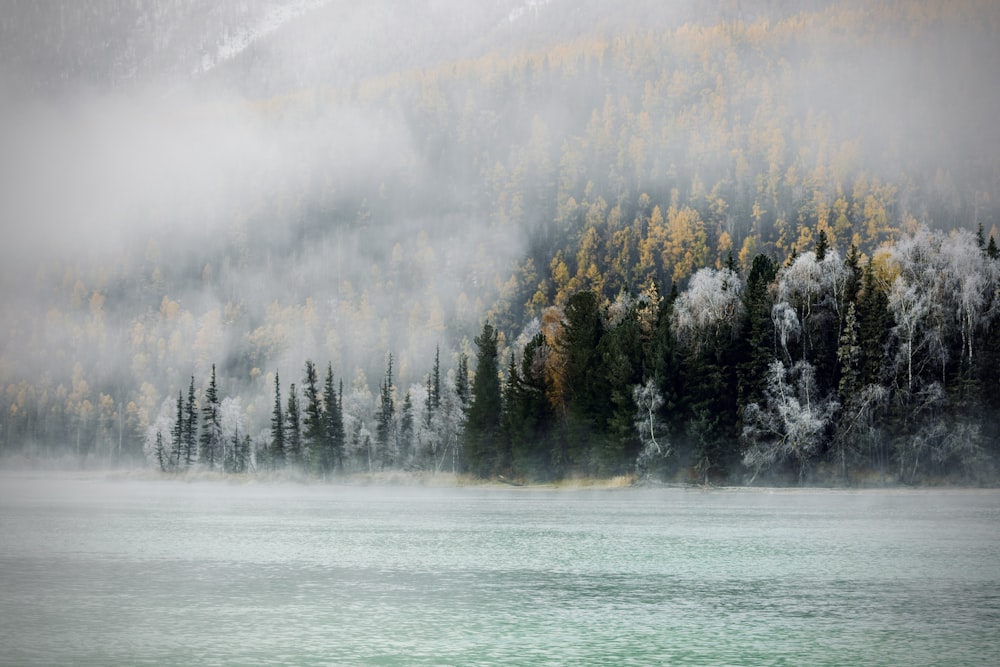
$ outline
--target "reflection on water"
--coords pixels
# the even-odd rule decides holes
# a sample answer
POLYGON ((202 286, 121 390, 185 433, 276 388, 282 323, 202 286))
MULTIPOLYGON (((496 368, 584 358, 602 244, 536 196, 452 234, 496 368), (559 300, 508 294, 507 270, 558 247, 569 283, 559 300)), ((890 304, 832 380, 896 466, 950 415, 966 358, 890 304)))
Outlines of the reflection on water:
POLYGON ((398 489, 122 482, 0 477, 0 664, 467 665, 710 665, 727 664, 982 665, 1000 654, 1000 494, 995 492, 699 491, 670 490, 398 489))

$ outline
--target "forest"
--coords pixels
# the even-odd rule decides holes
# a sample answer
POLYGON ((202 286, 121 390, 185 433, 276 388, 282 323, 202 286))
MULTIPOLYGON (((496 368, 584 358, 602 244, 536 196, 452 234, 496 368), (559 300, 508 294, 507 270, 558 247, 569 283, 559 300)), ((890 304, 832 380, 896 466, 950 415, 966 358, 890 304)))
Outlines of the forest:
POLYGON ((198 131, 172 126, 141 92, 62 105, 61 116, 7 113, 11 144, 44 155, 77 144, 60 131, 66 118, 85 117, 88 141, 80 141, 84 188, 64 181, 29 162, 9 169, 15 184, 0 211, 6 220, 39 219, 4 249, 4 323, 0 355, 0 459, 19 465, 129 466, 259 472, 291 467, 322 477, 379 470, 448 471, 526 481, 610 475, 700 483, 992 483, 997 474, 1000 359, 998 262, 1000 99, 991 73, 1000 70, 999 17, 991 2, 743 3, 727 15, 607 13, 587 2, 568 21, 557 3, 542 4, 446 60, 364 67, 362 75, 261 88, 259 76, 232 79, 250 87, 236 95, 200 100, 220 79, 260 69, 267 44, 230 60, 172 99, 198 131), (132 132, 136 153, 103 153, 124 129, 132 132), (92 194, 124 179, 129 193, 112 204, 92 194), (76 231, 42 237, 66 219, 80 222, 76 231))

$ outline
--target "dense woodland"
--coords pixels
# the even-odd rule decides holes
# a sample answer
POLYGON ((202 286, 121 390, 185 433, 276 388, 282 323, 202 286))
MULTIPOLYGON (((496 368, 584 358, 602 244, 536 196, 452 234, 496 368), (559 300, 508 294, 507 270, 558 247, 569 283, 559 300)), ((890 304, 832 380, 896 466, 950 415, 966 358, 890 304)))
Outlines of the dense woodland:
MULTIPOLYGON (((989 481, 997 472, 1000 359, 997 239, 1000 140, 995 85, 983 72, 998 71, 1000 20, 991 2, 813 3, 806 9, 751 2, 737 19, 643 25, 641 20, 530 34, 531 51, 498 48, 415 69, 390 68, 352 81, 210 106, 208 116, 249 108, 270 128, 306 128, 319 146, 286 171, 249 173, 254 198, 223 206, 214 201, 184 212, 206 224, 179 249, 168 234, 144 234, 96 261, 86 256, 41 261, 14 307, 6 309, 0 361, 0 451, 9 460, 249 471, 293 467, 323 476, 375 470, 452 470, 517 480, 631 474, 660 479, 724 482, 989 481), (347 157, 327 126, 366 119, 347 157)), ((169 211, 157 202, 129 214, 170 223, 169 211)))

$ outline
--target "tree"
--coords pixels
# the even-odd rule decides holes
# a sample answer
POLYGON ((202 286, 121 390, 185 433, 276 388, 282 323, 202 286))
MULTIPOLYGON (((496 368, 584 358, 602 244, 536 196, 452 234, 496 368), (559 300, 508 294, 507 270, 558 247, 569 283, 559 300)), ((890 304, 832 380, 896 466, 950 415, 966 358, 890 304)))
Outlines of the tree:
POLYGON ((324 438, 323 406, 322 401, 318 388, 318 377, 315 365, 312 361, 306 360, 305 365, 304 391, 305 403, 305 413, 303 421, 303 437, 301 458, 306 465, 317 465, 321 472, 325 472, 319 464, 324 438))
POLYGON ((598 297, 594 292, 584 291, 573 294, 567 302, 559 345, 562 359, 564 363, 565 386, 567 391, 565 410, 566 415, 565 458, 560 464, 571 466, 582 466, 588 473, 594 462, 594 454, 604 433, 611 410, 607 377, 602 373, 598 348, 604 333, 598 297))
POLYGON ((468 356, 463 352, 459 357, 455 378, 455 390, 461 409, 464 410, 468 409, 471 398, 469 383, 468 356))
POLYGON ((440 368, 440 348, 436 345, 434 365, 431 373, 428 377, 427 386, 427 395, 425 405, 425 424, 426 428, 430 429, 434 416, 440 407, 441 397, 440 368))
POLYGON ((286 445, 285 438, 285 421, 281 398, 279 374, 276 370, 275 377, 275 384, 274 402, 271 420, 271 438, 270 457, 272 468, 283 468, 285 464, 286 445))
POLYGON ((792 460, 797 464, 799 483, 803 481, 808 463, 819 451, 825 429, 840 406, 833 398, 822 398, 817 390, 814 369, 808 362, 798 361, 790 370, 779 360, 774 360, 769 370, 765 404, 751 403, 746 407, 742 437, 746 445, 743 460, 744 465, 753 470, 752 482, 763 471, 792 460))
POLYGON ((379 468, 385 469, 394 465, 397 453, 396 446, 395 410, 393 376, 393 357, 389 353, 385 376, 380 387, 379 405, 375 415, 376 423, 376 444, 378 448, 379 468))
POLYGON ((184 449, 184 410, 183 393, 178 390, 174 423, 171 430, 172 443, 171 460, 171 467, 175 470, 179 469, 184 449))
POLYGON ((635 416, 634 426, 642 446, 635 463, 637 475, 645 476, 660 465, 670 454, 672 449, 667 438, 666 425, 658 413, 665 403, 653 379, 648 379, 644 385, 636 385, 633 390, 633 399, 637 409, 635 416))
POLYGON ((484 324, 481 334, 474 339, 477 349, 475 374, 471 390, 471 404, 468 409, 464 435, 465 447, 465 457, 469 471, 482 478, 496 473, 499 456, 500 432, 502 403, 498 363, 497 332, 487 320, 484 324))
POLYGON ((770 294, 770 288, 777 274, 778 268, 776 263, 765 255, 756 255, 753 260, 747 279, 743 299, 743 314, 741 339, 746 347, 745 355, 746 361, 739 367, 739 376, 740 408, 751 402, 761 402, 768 369, 775 356, 775 329, 771 317, 772 304, 770 294))
POLYGON ((195 458, 197 437, 197 408, 195 400, 194 377, 192 376, 190 382, 187 399, 184 409, 183 432, 185 467, 190 467, 195 458))
POLYGON ((323 416, 324 420, 323 437, 323 445, 320 456, 320 469, 324 476, 334 471, 339 472, 343 471, 344 465, 344 453, 346 441, 343 414, 343 387, 342 382, 339 389, 334 385, 334 375, 332 369, 332 363, 328 363, 324 384, 323 401, 323 416))
POLYGON ((218 451, 222 443, 219 409, 219 401, 216 382, 216 371, 214 363, 212 367, 210 381, 205 393, 205 403, 202 407, 202 425, 200 439, 200 447, 199 458, 210 470, 214 468, 218 451))
POLYGON ((295 384, 293 382, 289 388, 289 393, 285 418, 285 424, 286 458, 293 464, 297 466, 302 463, 302 429, 299 403, 295 384))
POLYGON ((166 472, 167 457, 164 446, 162 431, 157 430, 156 434, 154 454, 156 461, 161 472, 166 472))
POLYGON ((401 411, 399 430, 399 465, 407 466, 411 465, 414 431, 413 401, 409 389, 404 395, 401 411))

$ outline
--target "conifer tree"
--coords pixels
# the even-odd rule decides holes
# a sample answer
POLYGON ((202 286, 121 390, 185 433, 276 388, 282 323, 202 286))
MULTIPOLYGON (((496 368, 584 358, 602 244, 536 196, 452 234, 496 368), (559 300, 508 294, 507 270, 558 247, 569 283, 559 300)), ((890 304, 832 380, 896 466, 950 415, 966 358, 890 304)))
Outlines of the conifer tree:
POLYGON ((194 461, 196 452, 197 432, 197 408, 195 400, 194 377, 192 376, 190 381, 187 399, 184 410, 184 420, 183 433, 184 447, 185 467, 190 467, 194 461))
POLYGON ((312 361, 307 360, 305 369, 306 373, 304 380, 305 412, 303 422, 303 434, 302 455, 303 463, 317 467, 320 472, 326 472, 320 464, 324 435, 324 427, 322 399, 319 392, 317 371, 315 365, 312 361))
POLYGON ((335 471, 342 471, 344 467, 345 432, 343 418, 342 404, 343 386, 341 381, 339 394, 334 383, 334 376, 332 368, 332 363, 328 363, 324 384, 323 401, 323 445, 320 456, 320 470, 325 475, 335 471))
POLYGON ((292 383, 289 388, 289 394, 287 404, 287 410, 285 414, 285 424, 286 458, 292 464, 298 467, 302 462, 302 432, 300 411, 296 388, 296 384, 292 383))
POLYGON ((477 349, 477 358, 475 375, 471 389, 471 403, 468 409, 464 435, 464 450, 469 471, 481 477, 485 477, 495 472, 498 461, 498 454, 502 405, 498 365, 497 332, 487 320, 484 324, 481 334, 474 339, 477 349))
POLYGON ((279 373, 276 370, 275 377, 275 392, 274 405, 271 420, 271 438, 270 459, 273 468, 284 468, 285 460, 285 422, 281 399, 279 373))
POLYGON ((219 402, 216 381, 216 371, 214 363, 212 367, 210 381, 205 393, 205 403, 202 407, 202 426, 201 430, 199 459, 210 469, 214 468, 219 447, 222 443, 221 425, 219 411, 219 402))
POLYGON ((172 441, 171 462, 171 467, 175 470, 179 468, 182 460, 184 445, 184 405, 182 392, 178 390, 174 423, 171 432, 172 441))
POLYGON ((455 390, 459 403, 460 408, 464 411, 468 409, 470 400, 469 376, 468 365, 468 356, 463 352, 459 357, 455 380, 455 390))
POLYGON ((393 358, 389 353, 386 373, 380 388, 379 406, 375 415, 376 423, 376 445, 378 449, 378 457, 380 469, 384 469, 393 465, 396 456, 395 427, 395 406, 393 396, 394 389, 392 376, 393 358))
POLYGON ((399 465, 406 466, 410 463, 414 431, 413 407, 411 395, 410 391, 406 391, 401 408, 399 435, 399 465))
POLYGON ((156 433, 154 452, 160 471, 165 473, 166 469, 166 453, 164 450, 164 445, 162 432, 158 430, 156 433))

